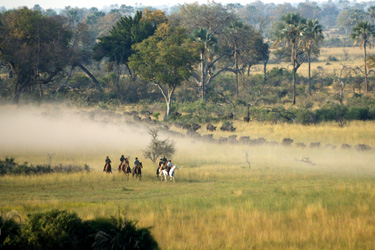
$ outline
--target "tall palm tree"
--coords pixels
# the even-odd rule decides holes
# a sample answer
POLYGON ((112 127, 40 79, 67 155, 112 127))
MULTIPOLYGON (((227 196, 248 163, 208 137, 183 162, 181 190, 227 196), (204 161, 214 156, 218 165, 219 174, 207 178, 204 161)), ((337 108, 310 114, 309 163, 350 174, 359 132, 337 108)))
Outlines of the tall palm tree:
POLYGON ((200 79, 202 91, 202 100, 205 101, 205 91, 206 85, 205 87, 207 72, 207 54, 209 53, 210 49, 215 50, 217 44, 217 40, 213 34, 206 29, 205 28, 201 28, 196 30, 193 32, 193 39, 198 45, 200 52, 200 60, 201 60, 200 64, 201 77, 200 79))
POLYGON ((296 102, 296 72, 299 66, 297 60, 297 52, 301 44, 302 34, 306 24, 306 19, 302 18, 298 13, 286 13, 281 19, 284 25, 281 30, 277 34, 277 38, 273 46, 274 47, 279 47, 283 46, 290 47, 291 51, 290 57, 293 67, 293 106, 296 102))
POLYGON ((308 59, 308 70, 309 90, 309 94, 311 97, 311 54, 313 53, 317 55, 318 53, 319 55, 319 49, 318 51, 319 44, 324 38, 322 31, 323 30, 322 25, 319 24, 318 20, 312 20, 308 19, 306 23, 305 27, 302 34, 302 41, 305 52, 306 51, 308 59))
POLYGON ((373 46, 373 42, 371 38, 375 37, 375 26, 371 24, 367 21, 359 21, 354 27, 352 31, 351 37, 355 40, 353 46, 356 46, 358 43, 361 48, 363 47, 364 51, 364 67, 365 71, 364 74, 365 76, 366 94, 368 93, 368 88, 367 57, 367 46, 371 47, 373 46))

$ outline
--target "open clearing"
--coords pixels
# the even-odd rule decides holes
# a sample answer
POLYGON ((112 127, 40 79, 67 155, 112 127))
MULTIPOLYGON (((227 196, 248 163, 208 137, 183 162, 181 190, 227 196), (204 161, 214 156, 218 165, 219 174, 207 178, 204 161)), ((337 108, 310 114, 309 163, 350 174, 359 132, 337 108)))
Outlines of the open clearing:
MULTIPOLYGON (((339 75, 343 65, 350 67, 363 67, 364 63, 363 60, 364 56, 363 53, 363 49, 356 47, 339 47, 335 48, 321 48, 320 55, 317 59, 319 60, 315 62, 311 62, 311 72, 315 71, 322 75, 339 75), (329 57, 337 59, 337 61, 329 60, 329 57)), ((275 67, 280 68, 285 68, 292 71, 292 65, 288 62, 282 62, 278 63, 271 63, 267 64, 267 71, 275 67)), ((308 76, 308 63, 304 62, 300 67, 297 72, 297 73, 306 77, 308 76)), ((263 65, 257 65, 253 67, 251 69, 252 74, 263 74, 263 65)), ((368 49, 368 55, 374 55, 375 51, 374 49, 368 49)))
MULTIPOLYGON (((101 216, 116 216, 120 211, 130 219, 138 221, 138 225, 149 227, 162 249, 372 249, 375 243, 375 122, 352 122, 349 127, 339 128, 333 123, 314 126, 280 125, 235 123, 237 136, 263 137, 269 141, 281 142, 283 138, 290 137, 296 142, 321 142, 322 146, 316 149, 265 145, 210 144, 189 138, 168 137, 175 141, 177 151, 172 161, 179 166, 175 183, 158 181, 155 176, 156 165, 142 157, 142 151, 150 141, 146 128, 109 120, 88 119, 79 112, 54 107, 30 108, 18 108, 7 106, 0 109, 0 158, 13 157, 20 163, 27 161, 32 164, 47 164, 50 160, 48 154, 53 155, 52 164, 87 164, 93 169, 92 173, 39 175, 35 176, 0 176, 0 212, 15 210, 24 218, 30 213, 48 210, 52 208, 65 209, 77 213, 83 220, 101 216), (121 155, 129 156, 132 161, 137 155, 145 165, 141 182, 118 173, 107 174, 101 173, 106 155, 111 158, 115 170, 121 155), (372 147, 371 151, 359 152, 354 149, 340 150, 341 143, 357 144, 364 143, 372 147), (334 150, 324 146, 329 143, 339 146, 334 150)), ((214 137, 229 136, 229 133, 215 132, 214 137)), ((202 128, 201 134, 208 133, 202 128)), ((168 134, 161 134, 166 139, 168 134)))

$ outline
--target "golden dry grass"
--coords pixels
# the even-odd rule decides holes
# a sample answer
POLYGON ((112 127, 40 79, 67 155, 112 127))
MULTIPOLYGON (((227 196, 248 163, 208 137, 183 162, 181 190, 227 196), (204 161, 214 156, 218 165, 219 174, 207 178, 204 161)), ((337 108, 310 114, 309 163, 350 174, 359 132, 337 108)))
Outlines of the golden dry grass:
MULTIPOLYGON (((53 164, 88 164, 95 170, 90 173, 37 175, 31 176, 0 176, 0 211, 5 212, 15 209, 25 219, 26 214, 48 210, 52 208, 65 209, 76 213, 85 220, 103 216, 116 216, 120 211, 130 219, 137 220, 139 226, 152 227, 151 231, 162 249, 371 249, 375 244, 375 165, 374 149, 367 152, 359 152, 355 150, 327 149, 323 143, 332 143, 338 146, 344 143, 356 144, 365 143, 375 147, 375 122, 352 122, 349 127, 339 128, 334 122, 313 126, 235 122, 237 136, 263 137, 269 141, 280 141, 286 137, 306 143, 314 141, 322 141, 323 147, 316 149, 262 145, 258 146, 204 143, 192 138, 172 138, 176 144, 176 153, 172 159, 180 168, 176 173, 176 183, 161 182, 155 178, 155 165, 151 162, 141 158, 144 163, 143 180, 139 181, 117 173, 105 174, 101 172, 106 154, 110 156, 115 167, 121 154, 140 157, 149 140, 146 130, 126 126, 120 123, 115 126, 88 124, 74 118, 55 118, 51 121, 39 116, 33 116, 34 121, 27 120, 23 112, 24 123, 30 126, 40 125, 39 120, 47 123, 51 131, 68 121, 77 130, 63 136, 67 141, 80 146, 74 147, 61 141, 51 133, 47 133, 52 141, 41 139, 32 147, 16 146, 1 142, 0 158, 13 155, 18 162, 27 161, 34 164, 47 164, 49 153, 54 152, 53 164), (96 139, 85 137, 82 127, 91 132, 96 139), (48 143, 50 151, 45 149, 42 143, 48 143), (246 160, 247 152, 250 165, 246 160), (310 162, 303 162, 307 157, 310 162)), ((42 137, 46 127, 35 126, 32 134, 42 137)), ((214 137, 229 136, 226 132, 216 131, 214 137)), ((24 140, 29 140, 27 134, 20 133, 14 137, 22 135, 24 140)), ((203 128, 199 133, 209 133, 203 128)), ((12 119, 6 119, 9 126, 12 119)))
MULTIPOLYGON (((321 48, 321 53, 318 58, 319 62, 311 62, 311 71, 316 71, 322 74, 330 75, 335 74, 339 74, 343 64, 344 65, 352 67, 363 67, 363 49, 356 47, 344 47, 337 48, 321 48), (327 64, 327 60, 330 55, 334 57, 339 61, 330 61, 327 64)), ((292 66, 287 62, 283 62, 276 64, 271 63, 267 65, 268 70, 269 70, 275 67, 282 68, 286 68, 290 70, 292 66)), ((303 63, 298 70, 297 73, 306 77, 308 76, 308 63, 303 63)), ((257 65, 251 68, 252 74, 263 74, 263 65, 257 65)), ((375 54, 375 49, 368 49, 368 55, 375 54)))

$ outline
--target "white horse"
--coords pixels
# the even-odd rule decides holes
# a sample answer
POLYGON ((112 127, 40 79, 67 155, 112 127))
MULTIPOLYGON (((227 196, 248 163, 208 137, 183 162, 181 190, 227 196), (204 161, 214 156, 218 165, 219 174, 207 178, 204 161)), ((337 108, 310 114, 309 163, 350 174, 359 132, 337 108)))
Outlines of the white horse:
POLYGON ((168 175, 170 176, 170 181, 174 181, 174 176, 175 170, 178 170, 178 166, 175 164, 176 165, 172 165, 174 166, 170 169, 169 174, 168 174, 167 170, 163 169, 165 170, 162 170, 161 175, 162 178, 160 179, 163 180, 167 181, 167 179, 168 175))

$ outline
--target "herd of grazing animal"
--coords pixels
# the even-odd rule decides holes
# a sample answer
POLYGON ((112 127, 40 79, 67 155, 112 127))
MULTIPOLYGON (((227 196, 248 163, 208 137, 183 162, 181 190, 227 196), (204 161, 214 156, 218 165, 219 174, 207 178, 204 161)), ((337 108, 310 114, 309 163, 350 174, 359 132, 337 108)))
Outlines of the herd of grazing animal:
MULTIPOLYGON (((142 170, 143 166, 141 161, 140 163, 137 157, 136 157, 134 162, 134 166, 132 169, 130 166, 129 160, 122 155, 120 159, 120 163, 118 167, 118 172, 120 173, 124 173, 127 177, 128 180, 131 173, 133 177, 139 178, 139 180, 141 180, 142 174, 142 170)), ((164 159, 160 159, 160 161, 156 171, 157 178, 160 178, 161 181, 168 181, 168 177, 171 179, 169 180, 175 182, 174 176, 175 170, 178 170, 178 166, 176 164, 172 166, 171 164, 171 160, 167 161, 164 156, 164 159)), ((107 155, 105 162, 104 169, 103 167, 103 172, 108 173, 112 173, 111 161, 107 155)))

